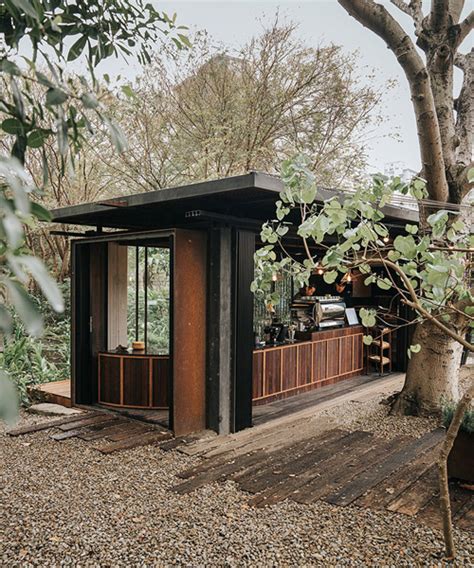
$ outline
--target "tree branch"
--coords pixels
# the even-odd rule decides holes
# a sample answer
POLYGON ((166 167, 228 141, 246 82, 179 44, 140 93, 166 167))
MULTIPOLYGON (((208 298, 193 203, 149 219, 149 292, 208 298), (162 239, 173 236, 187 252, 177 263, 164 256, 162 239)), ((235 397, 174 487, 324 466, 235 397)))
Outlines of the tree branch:
POLYGON ((474 134, 474 49, 468 54, 456 54, 455 63, 463 72, 463 83, 458 97, 456 103, 456 122, 455 127, 456 137, 459 143, 456 153, 457 155, 457 162, 466 166, 471 163, 474 134))
POLYGON ((432 0, 431 3, 430 18, 430 22, 432 29, 435 33, 447 26, 449 13, 449 0, 432 0))
POLYGON ((427 182, 428 191, 432 200, 447 201, 449 197, 439 126, 429 77, 425 64, 409 36, 391 14, 381 5, 371 0, 338 0, 339 4, 353 17, 384 40, 397 59, 404 71, 410 87, 412 101, 417 121, 417 129, 423 167, 423 174, 427 182))
POLYGON ((415 26, 415 33, 417 36, 421 32, 423 19, 422 4, 422 0, 412 0, 408 3, 405 2, 405 0, 390 0, 396 7, 408 15, 413 19, 415 26))
POLYGON ((459 24, 458 31, 458 35, 456 41, 457 48, 464 40, 469 34, 472 30, 474 26, 474 10, 459 24))

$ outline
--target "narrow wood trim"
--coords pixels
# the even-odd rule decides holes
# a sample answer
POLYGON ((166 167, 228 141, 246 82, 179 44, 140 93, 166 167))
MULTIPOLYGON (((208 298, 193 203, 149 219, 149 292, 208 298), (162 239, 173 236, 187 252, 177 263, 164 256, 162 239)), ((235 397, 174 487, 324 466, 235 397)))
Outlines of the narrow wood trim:
POLYGON ((266 353, 262 351, 263 355, 262 369, 263 375, 263 379, 262 392, 265 393, 267 392, 266 387, 267 389, 266 374, 266 353))
POLYGON ((124 403, 124 373, 123 369, 124 365, 124 357, 120 358, 120 404, 123 405, 124 403))
POLYGON ((280 353, 280 393, 283 389, 283 366, 284 368, 283 361, 283 350, 281 350, 280 353))
POLYGON ((313 383, 314 381, 314 344, 312 344, 311 347, 311 377, 310 383, 313 383))
POLYGON ((329 372, 329 341, 326 341, 326 365, 325 374, 325 378, 328 378, 329 372))
POLYGON ((300 345, 296 344, 296 383, 299 387, 300 382, 299 365, 299 346, 300 345))
POLYGON ((149 404, 149 408, 152 408, 153 404, 153 362, 152 358, 148 358, 149 370, 149 404))
POLYGON ((98 384, 97 401, 100 402, 101 382, 101 355, 99 352, 98 357, 98 384))

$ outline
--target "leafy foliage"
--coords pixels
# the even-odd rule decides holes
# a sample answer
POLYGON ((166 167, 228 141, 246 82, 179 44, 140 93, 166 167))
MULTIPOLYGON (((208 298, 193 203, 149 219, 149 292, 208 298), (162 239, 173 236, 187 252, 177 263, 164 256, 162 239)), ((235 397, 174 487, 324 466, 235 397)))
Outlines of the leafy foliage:
MULTIPOLYGON (((261 240, 265 245, 256 252, 256 275, 251 290, 259 297, 266 297, 271 303, 276 301, 271 285, 271 275, 285 271, 292 275, 299 288, 307 284, 312 273, 319 269, 324 271, 324 279, 328 284, 333 282, 355 268, 365 276, 365 284, 375 284, 383 290, 394 288, 400 295, 401 301, 415 310, 422 319, 436 320, 448 334, 452 332, 463 341, 463 326, 474 327, 473 307, 474 303, 470 277, 472 259, 468 252, 473 250, 474 243, 470 231, 472 210, 468 211, 466 220, 458 208, 437 210, 430 214, 421 230, 415 225, 408 224, 403 232, 391 242, 383 208, 390 203, 396 194, 410 195, 418 199, 427 196, 423 180, 418 179, 403 184, 399 178, 389 180, 379 175, 373 177, 372 184, 360 187, 352 193, 344 193, 325 201, 319 199, 314 175, 309 168, 307 159, 301 156, 296 159, 285 161, 282 167, 282 177, 285 187, 276 206, 276 220, 265 224, 261 232, 261 240), (294 229, 306 251, 304 261, 287 253, 281 241, 290 227, 294 229), (299 223, 295 226, 291 220, 295 218, 295 213, 299 223), (326 244, 331 238, 336 244, 326 244)), ((371 327, 376 323, 376 311, 361 309, 360 315, 363 325, 371 327)), ((409 350, 409 356, 420 351, 420 345, 412 345, 409 350)), ((368 335, 364 342, 369 345, 372 338, 368 335)))
MULTIPOLYGON (((100 3, 89 0, 74 2, 63 0, 6 0, 0 7, 0 31, 2 42, 0 53, 0 125, 9 151, 0 155, 0 267, 3 298, 13 305, 28 334, 39 336, 44 328, 43 316, 26 290, 32 277, 55 311, 62 312, 64 304, 58 288, 41 261, 30 254, 25 241, 25 227, 32 227, 37 221, 50 219, 47 210, 37 203, 38 196, 48 188, 48 161, 46 151, 42 152, 43 177, 35 185, 24 169, 25 160, 29 151, 42 151, 48 141, 54 139, 59 158, 61 175, 73 168, 76 154, 94 131, 92 124, 95 118, 106 128, 116 149, 122 152, 127 145, 119 126, 110 118, 98 95, 98 83, 94 73, 97 65, 108 57, 136 55, 142 62, 150 62, 150 48, 166 34, 181 48, 189 42, 175 24, 175 15, 171 18, 143 1, 112 0, 100 3), (67 73, 67 63, 83 57, 90 75, 73 76, 67 73), (46 65, 47 73, 42 70, 46 65)), ((0 305, 0 330, 9 334, 15 331, 14 322, 4 305, 0 305)))
MULTIPOLYGON (((464 413, 460 428, 468 433, 473 434, 474 432, 474 409, 469 409, 464 413)), ((447 404, 443 406, 443 424, 447 429, 451 423, 453 417, 456 409, 456 405, 452 404, 447 404)))

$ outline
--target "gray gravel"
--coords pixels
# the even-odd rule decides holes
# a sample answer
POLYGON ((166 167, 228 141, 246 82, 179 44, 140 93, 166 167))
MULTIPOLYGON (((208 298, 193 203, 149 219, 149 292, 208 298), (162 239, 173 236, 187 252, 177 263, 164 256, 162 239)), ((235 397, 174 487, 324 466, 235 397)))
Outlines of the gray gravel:
POLYGON ((427 432, 440 425, 440 421, 434 418, 399 416, 392 416, 389 414, 390 408, 387 404, 381 404, 383 397, 364 402, 353 401, 341 404, 336 407, 323 411, 317 415, 330 419, 334 424, 348 429, 370 431, 380 437, 391 439, 398 436, 408 436, 419 437, 427 432))
MULTIPOLYGON (((171 566, 408 566, 440 566, 439 555, 442 550, 441 534, 417 524, 406 516, 373 512, 350 507, 342 508, 319 503, 309 506, 286 502, 262 510, 247 506, 248 496, 230 482, 207 486, 189 495, 179 496, 168 490, 176 482, 175 473, 199 461, 174 451, 166 453, 152 446, 105 456, 93 450, 90 444, 75 440, 58 443, 50 440, 46 432, 11 439, 0 433, 0 566, 171 566)), ((474 565, 474 550, 471 535, 463 531, 456 531, 460 566, 474 565)), ((376 411, 375 423, 381 419, 376 411)))

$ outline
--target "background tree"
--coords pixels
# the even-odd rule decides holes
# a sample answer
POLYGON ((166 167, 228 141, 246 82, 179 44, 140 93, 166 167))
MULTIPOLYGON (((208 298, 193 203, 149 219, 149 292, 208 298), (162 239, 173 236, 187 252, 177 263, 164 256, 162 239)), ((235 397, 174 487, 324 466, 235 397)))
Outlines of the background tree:
POLYGON ((114 113, 125 127, 130 150, 119 156, 102 153, 102 157, 119 178, 130 191, 145 191, 257 170, 277 173, 282 160, 301 150, 313 157, 311 166, 319 184, 338 188, 350 185, 362 177, 367 163, 366 148, 375 126, 381 119, 381 90, 361 84, 359 63, 355 54, 345 54, 339 46, 331 45, 310 48, 297 38, 298 29, 293 23, 283 23, 277 20, 237 51, 217 45, 203 32, 193 38, 193 49, 188 51, 168 49, 157 55, 132 87, 126 87, 118 100, 114 113))
MULTIPOLYGON (((422 167, 420 174, 426 181, 429 198, 435 202, 460 204, 473 185, 466 175, 471 165, 474 129, 474 104, 473 100, 474 52, 461 54, 458 49, 470 33, 474 24, 474 11, 462 18, 465 0, 431 0, 429 13, 424 13, 422 0, 391 0, 392 4, 413 19, 416 43, 386 7, 372 0, 338 0, 342 7, 363 25, 378 35, 397 58, 408 81, 417 127, 422 167), (458 97, 454 97, 454 66, 463 71, 463 82, 458 97)), ((416 328, 414 341, 426 347, 410 362, 404 388, 397 402, 397 409, 406 413, 437 410, 442 398, 454 399, 458 398, 458 378, 462 350, 459 343, 449 339, 429 320, 416 328)))
MULTIPOLYGON (((134 52, 141 62, 150 62, 150 47, 168 33, 180 48, 187 40, 176 27, 174 19, 139 0, 133 1, 115 0, 100 4, 91 0, 76 2, 56 0, 5 0, 0 7, 0 79, 1 83, 0 106, 1 130, 10 137, 9 151, 0 155, 0 273, 2 301, 0 308, 0 329, 8 334, 12 322, 7 306, 12 304, 30 334, 39 336, 43 327, 42 315, 25 289, 32 276, 54 309, 61 312, 63 301, 55 282, 49 275, 42 261, 33 255, 26 245, 24 226, 31 226, 37 219, 48 220, 48 211, 37 203, 38 195, 48 189, 48 152, 42 151, 43 174, 37 187, 23 167, 30 149, 43 149, 47 140, 55 140, 61 174, 74 167, 76 154, 93 131, 91 120, 96 119, 106 127, 118 151, 125 149, 125 141, 119 128, 111 119, 97 95, 97 82, 93 71, 101 61, 113 55, 131 56, 134 52), (82 56, 89 70, 89 77, 66 75, 67 63, 82 56), (48 67, 48 76, 40 70, 40 63, 48 67)), ((12 405, 5 403, 13 396, 3 371, 0 375, 1 412, 6 412, 12 405)))

